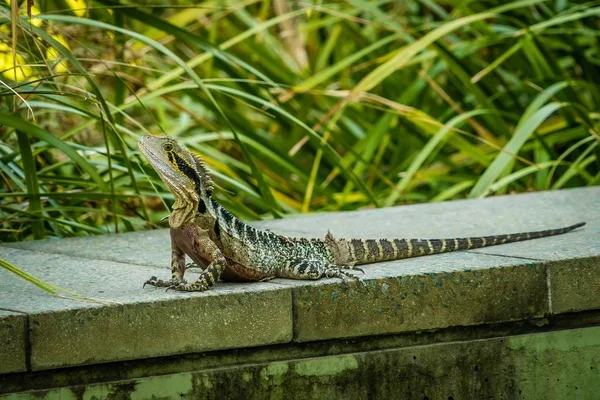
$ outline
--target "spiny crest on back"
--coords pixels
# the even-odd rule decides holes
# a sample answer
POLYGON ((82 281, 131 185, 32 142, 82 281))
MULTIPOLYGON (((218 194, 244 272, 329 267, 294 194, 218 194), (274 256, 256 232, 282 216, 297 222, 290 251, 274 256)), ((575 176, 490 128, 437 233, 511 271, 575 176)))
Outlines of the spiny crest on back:
POLYGON ((214 189, 214 183, 210 175, 210 169, 202 159, 201 157, 195 154, 190 152, 194 160, 200 176, 201 182, 208 196, 210 196, 214 189))

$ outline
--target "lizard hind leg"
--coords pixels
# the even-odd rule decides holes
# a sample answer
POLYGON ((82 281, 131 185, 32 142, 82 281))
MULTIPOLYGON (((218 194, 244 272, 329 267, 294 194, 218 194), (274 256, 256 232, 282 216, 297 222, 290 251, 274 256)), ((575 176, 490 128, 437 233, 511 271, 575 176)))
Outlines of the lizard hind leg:
POLYGON ((364 270, 356 266, 356 262, 352 262, 342 265, 340 265, 339 268, 346 269, 355 270, 353 271, 358 271, 364 274, 364 270))
POLYGON ((329 278, 346 278, 359 279, 348 271, 347 273, 344 269, 360 270, 349 265, 347 266, 337 266, 329 263, 325 263, 319 260, 315 260, 298 258, 294 258, 285 263, 285 266, 279 270, 277 276, 287 278, 296 279, 317 280, 324 277, 329 278))
POLYGON ((318 260, 305 259, 301 258, 293 258, 286 261, 283 266, 278 269, 276 275, 278 277, 302 280, 317 280, 325 276, 326 270, 325 264, 318 260))
POLYGON ((349 278, 357 280, 361 279, 349 272, 344 270, 347 269, 357 270, 364 273, 361 269, 353 267, 345 266, 339 266, 331 265, 326 267, 325 272, 325 276, 329 278, 339 278, 344 279, 349 278))

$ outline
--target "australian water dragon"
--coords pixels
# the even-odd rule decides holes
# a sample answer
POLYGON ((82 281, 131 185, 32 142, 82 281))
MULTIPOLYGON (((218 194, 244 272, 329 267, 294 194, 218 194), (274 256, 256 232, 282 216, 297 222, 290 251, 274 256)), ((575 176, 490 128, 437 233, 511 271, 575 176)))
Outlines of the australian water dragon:
POLYGON ((562 234, 585 225, 581 223, 558 229, 480 237, 444 239, 336 239, 329 233, 322 239, 291 238, 268 231, 253 228, 231 214, 212 197, 213 184, 206 166, 199 156, 193 154, 168 136, 145 136, 139 140, 139 148, 174 195, 175 200, 169 219, 172 252, 170 280, 162 280, 152 277, 145 284, 182 291, 204 291, 213 286, 219 278, 232 281, 253 281, 268 280, 276 277, 315 280, 324 277, 354 277, 348 270, 360 270, 357 265, 484 247, 562 234), (184 280, 186 254, 204 271, 194 283, 188 283, 184 280))

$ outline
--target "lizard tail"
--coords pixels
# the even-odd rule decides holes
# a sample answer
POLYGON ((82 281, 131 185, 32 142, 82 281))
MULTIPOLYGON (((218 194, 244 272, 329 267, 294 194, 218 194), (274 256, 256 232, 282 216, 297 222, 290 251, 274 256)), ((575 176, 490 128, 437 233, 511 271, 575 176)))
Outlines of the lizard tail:
POLYGON ((569 226, 556 229, 517 233, 463 238, 441 239, 347 239, 336 240, 336 249, 341 261, 345 259, 348 263, 363 264, 429 255, 461 250, 473 249, 546 237, 564 234, 586 224, 582 222, 569 226))

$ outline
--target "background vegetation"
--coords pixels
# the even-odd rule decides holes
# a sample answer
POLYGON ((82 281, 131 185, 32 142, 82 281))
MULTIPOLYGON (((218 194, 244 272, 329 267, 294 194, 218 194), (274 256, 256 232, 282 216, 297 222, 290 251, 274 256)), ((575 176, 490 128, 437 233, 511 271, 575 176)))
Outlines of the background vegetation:
POLYGON ((120 3, 116 0, 53 0, 0 6, 0 222, 0 242, 145 229, 161 225, 172 197, 136 149, 137 136, 149 134, 172 134, 201 155, 214 170, 218 199, 240 217, 254 219, 302 212, 339 210, 492 195, 502 193, 600 184, 600 1, 578 2, 564 0, 488 1, 387 1, 349 0, 336 2, 271 0, 217 1, 144 4, 120 3))

